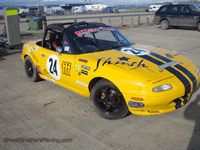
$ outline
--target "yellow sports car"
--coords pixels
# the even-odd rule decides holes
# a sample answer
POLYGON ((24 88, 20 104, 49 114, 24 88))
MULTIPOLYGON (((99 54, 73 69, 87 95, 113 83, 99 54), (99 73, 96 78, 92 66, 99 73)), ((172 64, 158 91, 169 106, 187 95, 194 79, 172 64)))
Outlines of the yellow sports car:
POLYGON ((30 80, 35 82, 40 78, 62 86, 91 99, 91 104, 100 116, 109 119, 115 119, 122 118, 127 115, 129 111, 132 113, 142 115, 151 115, 160 114, 172 111, 184 105, 189 100, 192 93, 199 83, 200 79, 199 71, 196 65, 191 61, 177 53, 145 46, 140 46, 133 43, 115 28, 101 23, 95 23, 80 22, 76 23, 51 24, 47 27, 42 40, 25 43, 23 49, 21 57, 25 64, 25 70, 27 75, 30 80))

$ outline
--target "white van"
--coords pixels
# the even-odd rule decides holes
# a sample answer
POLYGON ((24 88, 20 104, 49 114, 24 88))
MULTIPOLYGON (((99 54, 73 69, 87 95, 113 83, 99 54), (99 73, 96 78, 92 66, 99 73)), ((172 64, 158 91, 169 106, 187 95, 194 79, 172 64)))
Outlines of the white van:
POLYGON ((150 12, 155 12, 163 5, 150 5, 149 13, 150 12))

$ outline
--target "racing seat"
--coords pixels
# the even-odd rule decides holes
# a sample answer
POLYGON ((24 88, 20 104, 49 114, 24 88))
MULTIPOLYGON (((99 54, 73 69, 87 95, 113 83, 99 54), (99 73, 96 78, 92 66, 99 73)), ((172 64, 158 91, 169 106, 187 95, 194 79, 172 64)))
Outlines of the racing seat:
POLYGON ((56 50, 57 47, 60 46, 62 47, 62 34, 60 33, 51 33, 49 37, 49 48, 52 50, 56 50))

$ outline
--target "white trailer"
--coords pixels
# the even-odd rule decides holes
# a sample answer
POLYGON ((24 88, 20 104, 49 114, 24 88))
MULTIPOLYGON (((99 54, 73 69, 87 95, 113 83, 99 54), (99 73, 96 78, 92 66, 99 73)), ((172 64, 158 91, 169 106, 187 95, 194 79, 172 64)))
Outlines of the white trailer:
POLYGON ((150 5, 149 11, 152 12, 156 12, 162 5, 150 5))
POLYGON ((85 5, 85 9, 86 11, 89 10, 96 11, 100 11, 108 6, 106 5, 99 4, 95 4, 93 5, 85 5))
POLYGON ((85 8, 82 6, 77 6, 79 7, 75 7, 73 8, 75 13, 80 13, 84 12, 85 8))

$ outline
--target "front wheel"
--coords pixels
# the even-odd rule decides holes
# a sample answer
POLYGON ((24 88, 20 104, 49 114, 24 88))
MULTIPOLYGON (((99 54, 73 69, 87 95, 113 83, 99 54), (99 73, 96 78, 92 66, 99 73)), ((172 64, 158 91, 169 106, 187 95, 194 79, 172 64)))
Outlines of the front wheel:
POLYGON ((124 98, 122 94, 116 86, 112 83, 107 80, 103 79, 104 80, 100 80, 93 88, 91 92, 91 98, 90 96, 91 104, 91 105, 101 117, 108 119, 118 119, 122 118, 127 115, 129 111, 124 98))
POLYGON ((169 28, 170 26, 168 21, 166 20, 162 20, 161 23, 160 28, 161 26, 161 29, 165 30, 169 28))
POLYGON ((25 71, 28 78, 33 82, 35 82, 39 80, 40 78, 34 65, 34 64, 29 56, 28 55, 25 59, 25 71))

